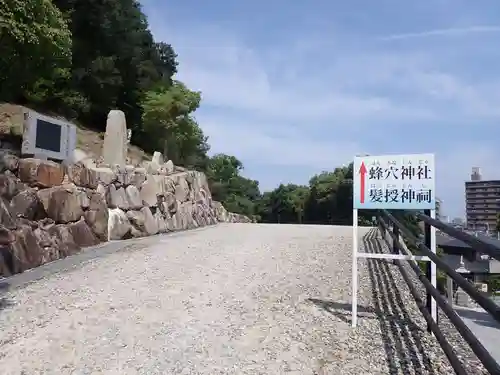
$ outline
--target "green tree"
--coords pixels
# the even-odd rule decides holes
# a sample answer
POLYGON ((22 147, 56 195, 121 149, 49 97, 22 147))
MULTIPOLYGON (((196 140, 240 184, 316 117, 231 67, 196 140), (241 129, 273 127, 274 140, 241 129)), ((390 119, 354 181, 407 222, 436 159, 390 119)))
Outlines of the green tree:
POLYGON ((85 112, 80 113, 81 118, 98 129, 104 129, 107 115, 110 109, 117 108, 125 112, 128 126, 133 129, 133 140, 137 142, 146 138, 141 130, 142 109, 141 104, 145 92, 159 83, 168 84, 176 70, 175 54, 168 44, 155 42, 148 28, 146 16, 142 13, 139 3, 134 0, 54 0, 55 4, 61 9, 68 19, 73 38, 73 55, 71 71, 71 87, 85 98, 89 105, 85 112))
POLYGON ((301 186, 293 184, 286 185, 282 184, 279 187, 270 192, 264 194, 261 199, 261 204, 258 205, 258 213, 262 221, 267 222, 290 223, 302 223, 304 218, 305 205, 308 198, 309 190, 307 186, 301 186))
POLYGON ((500 276, 496 275, 490 275, 487 280, 488 288, 488 292, 492 293, 493 294, 498 294, 500 291, 500 276))
POLYGON ((215 180, 219 182, 226 182, 230 180, 235 177, 240 175, 240 172, 243 168, 243 164, 236 157, 224 154, 217 154, 210 158, 210 165, 208 173, 215 180))
MULTIPOLYGON (((337 168, 332 171, 325 171, 312 177, 308 186, 300 186, 292 184, 284 185, 282 184, 272 191, 264 193, 256 205, 259 217, 264 222, 291 223, 344 225, 350 225, 352 221, 353 203, 352 199, 353 177, 353 163, 337 168)), ((360 210, 358 213, 359 225, 373 225, 372 217, 377 215, 378 211, 368 210, 360 210)), ((410 214, 401 216, 413 226, 417 226, 415 216, 410 214)))
POLYGON ((143 127, 143 143, 147 145, 147 151, 162 150, 166 156, 176 164, 188 166, 201 166, 207 162, 206 154, 209 149, 207 139, 193 116, 200 103, 201 97, 199 92, 191 91, 182 83, 175 80, 171 86, 160 86, 153 90, 147 92, 142 103, 143 113, 142 117, 143 127))
POLYGON ((254 217, 258 214, 258 205, 261 200, 261 196, 258 182, 244 177, 240 174, 243 169, 243 164, 236 157, 224 154, 217 154, 209 159, 207 170, 207 175, 213 199, 219 201, 230 211, 243 214, 254 217))
POLYGON ((297 217, 297 223, 302 224, 304 220, 305 211, 305 207, 307 200, 309 196, 309 190, 307 186, 296 186, 292 193, 292 199, 294 211, 297 217))
POLYGON ((0 0, 0 100, 26 103, 28 94, 32 91, 37 83, 50 80, 54 77, 64 78, 68 75, 71 62, 71 49, 72 43, 70 30, 59 9, 49 0, 0 0))
POLYGON ((151 74, 145 76, 147 77, 151 77, 151 82, 148 83, 144 78, 143 80, 145 87, 152 87, 158 83, 169 86, 172 84, 172 77, 177 71, 177 56, 171 45, 164 42, 155 43, 155 48, 151 56, 154 68, 151 74))
MULTIPOLYGON (((199 92, 191 91, 183 83, 171 79, 177 70, 176 54, 169 43, 154 40, 148 28, 147 20, 137 0, 38 0, 0 0, 0 73, 0 100, 33 106, 44 112, 54 112, 73 118, 77 118, 89 126, 99 130, 104 130, 109 109, 120 109, 125 112, 128 127, 132 129, 132 143, 150 152, 160 150, 176 164, 205 171, 210 164, 208 140, 193 115, 200 104, 201 96, 199 92)), ((231 195, 254 197, 253 191, 258 191, 258 183, 240 176, 234 180, 222 179, 220 183, 231 195), (239 188, 247 191, 235 193, 239 188)), ((249 203, 233 197, 231 201, 241 207, 248 207, 249 203)))
MULTIPOLYGON (((308 200, 306 204, 305 215, 306 222, 318 224, 329 224, 346 225, 352 223, 352 213, 353 209, 352 192, 353 164, 352 163, 347 166, 337 168, 332 172, 323 172, 312 177, 309 183, 310 192, 308 200)), ((359 211, 359 217, 363 224, 371 216, 369 212, 359 211)))

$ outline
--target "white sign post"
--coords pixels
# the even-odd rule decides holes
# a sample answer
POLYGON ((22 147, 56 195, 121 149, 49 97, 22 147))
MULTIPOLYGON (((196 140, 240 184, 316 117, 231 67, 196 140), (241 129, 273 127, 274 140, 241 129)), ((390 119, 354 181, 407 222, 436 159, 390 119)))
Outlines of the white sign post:
MULTIPOLYGON (((436 200, 435 195, 435 167, 433 154, 411 154, 409 155, 356 156, 354 160, 353 173, 353 234, 352 267, 352 327, 357 327, 358 258, 396 259, 405 260, 419 260, 430 261, 428 257, 411 256, 400 254, 384 254, 358 253, 358 209, 417 210, 431 210, 431 217, 435 217, 436 200)), ((431 252, 436 252, 435 228, 431 226, 431 252)), ((436 266, 432 262, 431 269, 431 283, 436 288, 436 266)), ((436 301, 432 298, 431 307, 432 318, 436 321, 437 315, 436 301)))

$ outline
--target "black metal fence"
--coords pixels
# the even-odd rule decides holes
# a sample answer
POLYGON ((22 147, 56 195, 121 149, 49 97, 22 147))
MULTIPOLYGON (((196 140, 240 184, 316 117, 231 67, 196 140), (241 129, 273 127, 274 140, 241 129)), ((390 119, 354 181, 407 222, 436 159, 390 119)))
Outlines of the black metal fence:
MULTIPOLYGON (((421 213, 417 214, 418 219, 425 223, 424 239, 419 238, 415 235, 388 211, 384 210, 377 217, 379 227, 383 234, 389 233, 392 239, 393 251, 409 255, 414 255, 400 242, 402 238, 422 255, 427 257, 436 264, 436 267, 443 271, 479 305, 497 321, 500 322, 500 307, 496 304, 484 293, 480 291, 472 284, 441 259, 438 255, 430 250, 430 229, 432 225, 446 234, 462 241, 477 251, 486 254, 495 259, 500 260, 500 247, 495 246, 467 233, 463 232, 429 216, 421 213)), ((459 358, 441 330, 437 321, 434 320, 431 314, 431 299, 435 300, 437 305, 449 319, 488 371, 492 374, 500 374, 500 366, 463 321, 445 297, 432 284, 430 280, 430 261, 424 273, 415 261, 408 261, 409 265, 423 284, 427 293, 426 302, 423 301, 418 290, 406 271, 403 267, 398 267, 428 325, 428 330, 433 333, 441 346, 456 373, 462 375, 467 374, 459 358)), ((400 260, 395 260, 397 264, 402 265, 400 260)))

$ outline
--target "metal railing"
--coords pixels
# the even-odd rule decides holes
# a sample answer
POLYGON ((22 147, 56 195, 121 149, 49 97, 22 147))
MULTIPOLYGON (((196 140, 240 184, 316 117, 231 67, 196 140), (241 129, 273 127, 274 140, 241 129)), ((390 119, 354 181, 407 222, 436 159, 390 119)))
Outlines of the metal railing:
MULTIPOLYGON (((500 248, 491 243, 486 242, 474 236, 461 231, 429 216, 421 213, 417 213, 417 218, 425 223, 426 228, 424 240, 416 236, 388 211, 382 210, 378 217, 378 224, 384 238, 387 232, 391 235, 393 252, 402 253, 406 255, 415 255, 400 241, 404 239, 415 249, 435 263, 437 268, 441 269, 479 305, 497 321, 500 322, 500 307, 484 293, 480 291, 472 284, 441 259, 437 254, 431 251, 428 238, 430 237, 430 227, 433 226, 448 235, 464 242, 477 251, 488 255, 495 259, 500 260, 500 248)), ((417 288, 404 267, 399 267, 400 272, 428 325, 428 330, 433 333, 441 346, 456 374, 463 375, 467 373, 452 346, 448 341, 439 326, 438 322, 434 320, 431 314, 431 299, 435 300, 437 305, 448 318, 487 370, 492 374, 500 374, 500 366, 464 322, 448 301, 430 281, 430 269, 423 273, 416 261, 407 261, 410 266, 422 283, 427 293, 427 301, 423 301, 417 288)), ((402 266, 402 260, 394 260, 396 264, 402 266)))

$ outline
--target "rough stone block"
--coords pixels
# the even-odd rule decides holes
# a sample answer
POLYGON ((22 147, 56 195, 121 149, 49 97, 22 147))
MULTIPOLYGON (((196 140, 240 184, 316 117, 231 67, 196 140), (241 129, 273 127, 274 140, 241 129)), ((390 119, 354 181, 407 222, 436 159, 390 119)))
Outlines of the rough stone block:
POLYGON ((85 247, 97 245, 100 241, 94 234, 84 219, 79 220, 79 221, 69 224, 68 228, 73 237, 76 244, 82 247, 85 247))
POLYGON ((60 164, 50 161, 31 158, 27 158, 25 159, 20 159, 19 164, 19 177, 23 183, 24 182, 34 186, 45 188, 60 185, 62 184, 64 176, 64 167, 60 164))
POLYGON ((119 240, 125 237, 131 231, 132 227, 124 211, 118 208, 108 210, 109 215, 108 226, 108 240, 119 240))
POLYGON ((161 227, 162 229, 164 225, 158 225, 157 221, 153 215, 149 207, 142 207, 141 212, 144 216, 144 224, 145 232, 149 235, 153 235, 158 233, 161 227))
POLYGON ((139 209, 143 207, 143 205, 139 190, 133 185, 129 185, 125 190, 129 206, 129 209, 135 210, 139 209))
POLYGON ((44 207, 42 203, 38 197, 35 189, 29 189, 21 192, 12 198, 10 202, 10 212, 13 217, 22 217, 33 221, 40 220, 46 217, 46 213, 44 207))
POLYGON ((127 198, 127 195, 124 188, 120 187, 121 188, 117 188, 113 185, 109 186, 107 201, 108 205, 108 207, 113 208, 119 208, 123 210, 128 210, 129 208, 129 202, 127 198))
POLYGON ((53 189, 49 192, 48 203, 47 216, 57 223, 67 223, 80 220, 83 214, 83 210, 80 204, 80 200, 76 188, 68 188, 61 186, 53 189))
POLYGON ((108 185, 118 180, 117 174, 111 168, 105 167, 87 167, 82 164, 76 164, 68 166, 67 172, 69 179, 73 183, 78 186, 96 189, 99 184, 108 185))

